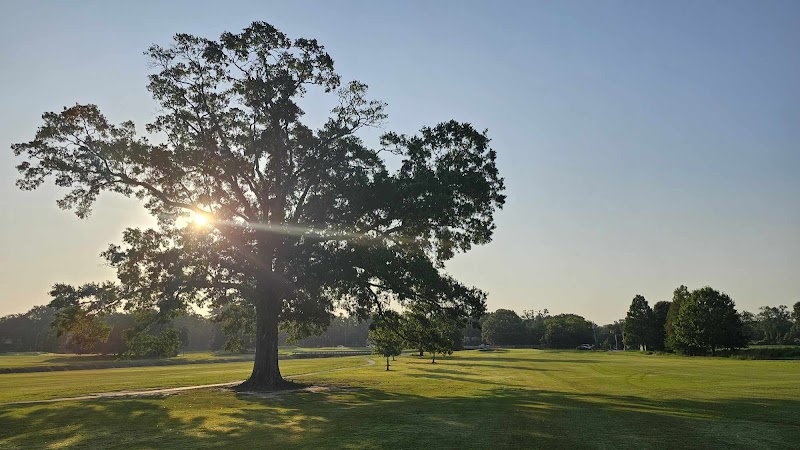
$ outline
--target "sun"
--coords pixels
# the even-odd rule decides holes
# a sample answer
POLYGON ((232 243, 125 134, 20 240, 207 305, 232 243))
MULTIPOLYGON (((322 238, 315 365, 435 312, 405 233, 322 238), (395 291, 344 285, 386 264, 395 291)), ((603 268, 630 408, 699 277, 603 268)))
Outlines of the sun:
POLYGON ((195 225, 200 226, 204 226, 208 224, 209 220, 207 216, 203 214, 195 213, 193 215, 193 221, 195 225))

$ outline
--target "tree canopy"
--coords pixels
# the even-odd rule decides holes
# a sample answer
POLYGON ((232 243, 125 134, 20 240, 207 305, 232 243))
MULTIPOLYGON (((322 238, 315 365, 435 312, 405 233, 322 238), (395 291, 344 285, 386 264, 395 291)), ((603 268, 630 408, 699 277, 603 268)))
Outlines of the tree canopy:
POLYGON ((495 345, 516 345, 524 343, 525 331, 523 321, 515 311, 506 309, 499 309, 489 314, 488 313, 481 326, 483 339, 490 344, 495 345))
POLYGON ((545 333, 542 339, 542 343, 549 348, 574 348, 580 344, 595 343, 593 324, 581 316, 574 314, 559 314, 545 318, 545 333))
POLYGON ((368 342, 372 347, 373 353, 378 354, 386 358, 386 371, 390 370, 389 358, 401 355, 403 348, 404 340, 400 334, 387 321, 380 318, 370 324, 368 338, 368 342))
POLYGON ((690 294, 687 286, 681 285, 673 291, 673 298, 668 311, 665 326, 665 345, 667 350, 675 352, 685 350, 677 337, 675 328, 678 319, 678 315, 683 303, 688 299, 690 294))
POLYGON ((729 296, 710 287, 704 287, 691 292, 689 298, 685 300, 681 306, 675 326, 675 333, 677 341, 691 354, 696 354, 710 350, 713 356, 718 348, 739 348, 746 345, 742 331, 742 323, 733 301, 729 296))
POLYGON ((161 111, 145 129, 160 141, 138 134, 133 122, 111 123, 96 105, 82 104, 43 114, 43 123, 33 140, 12 146, 20 159, 18 187, 33 190, 49 180, 67 191, 57 204, 87 218, 100 192, 112 192, 141 199, 149 212, 159 219, 157 229, 126 229, 121 245, 112 245, 102 256, 117 273, 118 281, 53 287, 54 305, 80 308, 92 314, 124 309, 152 309, 167 318, 194 305, 216 309, 234 305, 255 320, 256 355, 253 372, 244 388, 274 388, 283 385, 277 361, 278 325, 298 337, 323 330, 338 307, 362 319, 396 306, 421 304, 457 317, 478 317, 485 311, 485 294, 454 279, 443 270, 444 262, 459 252, 490 242, 495 226, 493 213, 504 205, 503 185, 486 132, 453 120, 424 128, 415 136, 386 132, 375 149, 358 137, 359 130, 385 122, 385 104, 367 98, 367 85, 356 81, 344 83, 334 69, 333 59, 315 39, 292 39, 267 23, 255 22, 240 33, 225 32, 216 40, 178 33, 170 47, 152 46, 146 53, 154 69, 148 87, 161 111), (302 98, 310 89, 338 99, 324 124, 314 129, 303 120, 302 98), (395 154, 399 165, 390 169, 384 155, 395 154), (194 215, 197 225, 185 223, 194 215))
POLYGON ((658 301, 653 306, 654 326, 653 337, 653 347, 657 350, 663 351, 666 348, 665 344, 666 340, 666 324, 669 312, 672 303, 668 301, 658 301))

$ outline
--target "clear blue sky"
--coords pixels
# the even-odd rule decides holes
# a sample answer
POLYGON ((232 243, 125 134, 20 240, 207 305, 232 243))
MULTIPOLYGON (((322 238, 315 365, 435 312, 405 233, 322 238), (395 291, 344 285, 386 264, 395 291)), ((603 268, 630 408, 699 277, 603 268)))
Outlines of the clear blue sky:
POLYGON ((740 309, 755 310, 761 305, 790 304, 800 297, 800 1, 548 2, 222 2, 70 2, 4 1, 0 7, 0 154, 0 315, 22 311, 48 301, 46 291, 53 282, 78 283, 112 277, 97 255, 128 226, 151 223, 138 203, 109 194, 101 198, 91 219, 81 221, 56 207, 57 192, 51 186, 32 193, 17 191, 10 144, 31 139, 43 113, 79 102, 97 103, 113 121, 133 119, 142 130, 157 108, 145 89, 148 66, 142 52, 152 43, 167 44, 176 31, 215 37, 224 30, 237 31, 256 19, 270 22, 293 37, 315 37, 327 47, 344 78, 368 82, 373 96, 389 103, 387 129, 410 133, 422 126, 453 118, 489 129, 507 185, 508 203, 499 216, 495 242, 455 259, 448 268, 463 281, 489 291, 489 307, 575 312, 602 324, 624 316, 633 295, 642 294, 652 303, 670 298, 673 287, 710 285, 730 293, 740 309))

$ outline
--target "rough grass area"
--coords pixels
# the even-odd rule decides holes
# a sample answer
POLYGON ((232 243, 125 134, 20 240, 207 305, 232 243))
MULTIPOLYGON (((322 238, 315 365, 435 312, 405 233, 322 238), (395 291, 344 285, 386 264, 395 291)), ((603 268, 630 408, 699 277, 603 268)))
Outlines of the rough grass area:
MULTIPOLYGON (((353 368, 307 376, 296 381, 336 387, 258 396, 213 389, 185 392, 167 397, 59 402, 49 404, 0 406, 0 448, 66 447, 173 448, 223 447, 236 448, 717 448, 797 448, 800 431, 800 361, 745 361, 717 358, 695 358, 600 352, 514 350, 489 352, 465 351, 431 364, 429 359, 401 356, 388 373, 380 363, 363 367, 364 357, 286 361, 284 373, 311 369, 290 364, 315 364, 316 369, 349 361, 353 368)), ((83 384, 120 384, 120 388, 154 386, 164 379, 172 383, 206 383, 247 372, 246 363, 100 370, 103 377, 117 371, 120 375, 107 378, 85 377, 83 384), (231 366, 227 376, 203 371, 231 366)), ((39 386, 36 397, 63 396, 63 377, 88 371, 26 375, 12 382, 4 379, 17 375, 0 375, 0 395, 7 400, 33 394, 18 395, 22 386, 39 386), (27 380, 33 375, 52 377, 38 380, 27 380)), ((74 379, 72 391, 79 391, 80 383, 74 379)))

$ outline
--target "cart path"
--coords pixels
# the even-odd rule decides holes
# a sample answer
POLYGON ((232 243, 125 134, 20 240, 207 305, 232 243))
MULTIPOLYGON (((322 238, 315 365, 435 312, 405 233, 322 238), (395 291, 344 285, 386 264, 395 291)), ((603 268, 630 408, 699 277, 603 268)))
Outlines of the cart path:
MULTIPOLYGON (((192 390, 213 388, 234 387, 244 381, 238 381, 222 383, 153 389, 133 390, 99 393, 80 396, 37 400, 11 402, 2 404, 2 406, 50 403, 66 401, 72 401, 129 397, 152 396, 167 395, 192 390)), ((349 370, 375 365, 376 363, 372 358, 365 358, 366 363, 362 365, 311 372, 288 376, 286 377, 289 381, 297 378, 333 372, 349 370)))

